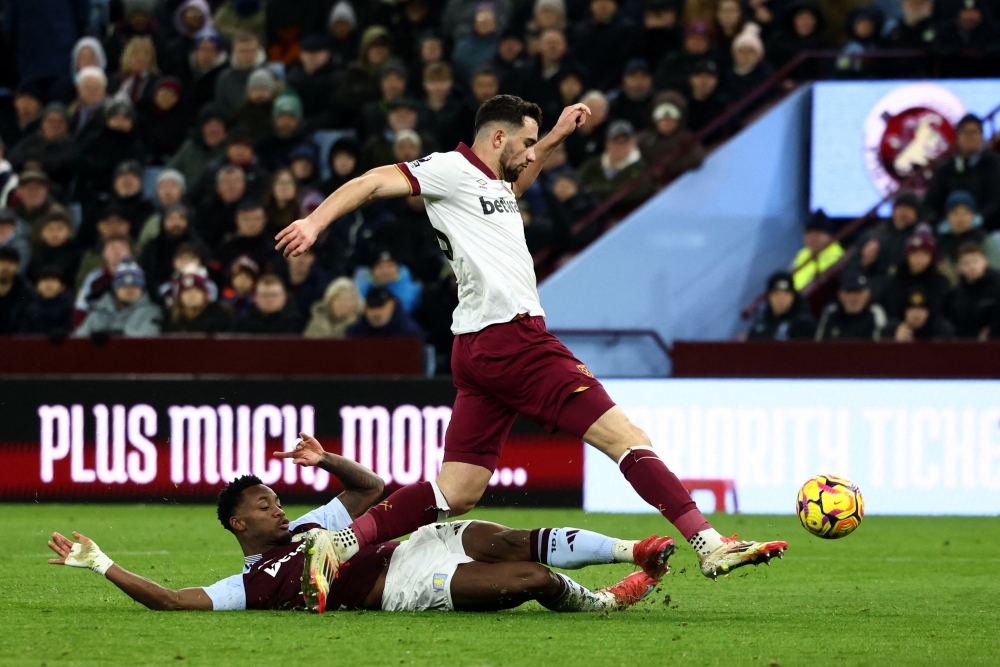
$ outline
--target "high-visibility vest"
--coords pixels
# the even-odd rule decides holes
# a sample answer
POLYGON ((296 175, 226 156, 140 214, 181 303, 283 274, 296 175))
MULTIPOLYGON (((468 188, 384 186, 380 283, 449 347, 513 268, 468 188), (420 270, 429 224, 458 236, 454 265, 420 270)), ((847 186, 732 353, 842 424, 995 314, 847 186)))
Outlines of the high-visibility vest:
POLYGON ((802 248, 797 254, 792 264, 793 278, 795 289, 799 291, 812 282, 818 275, 831 267, 846 253, 839 242, 834 242, 819 253, 817 257, 812 258, 812 251, 807 247, 802 248))

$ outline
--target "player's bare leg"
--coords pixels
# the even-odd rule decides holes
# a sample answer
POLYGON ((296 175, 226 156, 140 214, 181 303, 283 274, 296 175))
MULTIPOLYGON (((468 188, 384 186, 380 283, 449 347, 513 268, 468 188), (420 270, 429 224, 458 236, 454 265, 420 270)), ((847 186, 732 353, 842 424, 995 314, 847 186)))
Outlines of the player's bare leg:
POLYGON ((611 611, 624 609, 639 601, 655 588, 657 581, 640 572, 633 573, 614 586, 596 591, 590 591, 563 574, 554 573, 540 564, 524 562, 481 563, 476 562, 458 565, 451 586, 451 597, 456 611, 494 611, 516 607, 532 599, 554 611, 611 611))
POLYGON ((738 540, 736 535, 726 538, 716 531, 697 508, 690 494, 652 449, 650 441, 646 433, 631 423, 620 407, 614 406, 600 417, 584 434, 584 440, 617 462, 623 475, 641 497, 660 512, 692 545, 699 557, 703 575, 714 578, 742 566, 769 562, 772 557, 781 555, 787 547, 786 541, 758 542, 738 540))
POLYGON ((463 531, 463 546, 467 555, 479 562, 489 563, 508 562, 535 562, 563 569, 576 569, 592 565, 618 563, 626 563, 638 566, 651 578, 658 579, 669 571, 668 559, 674 552, 674 541, 668 537, 652 536, 641 541, 623 540, 576 528, 542 528, 531 530, 518 530, 490 522, 472 521, 463 531))

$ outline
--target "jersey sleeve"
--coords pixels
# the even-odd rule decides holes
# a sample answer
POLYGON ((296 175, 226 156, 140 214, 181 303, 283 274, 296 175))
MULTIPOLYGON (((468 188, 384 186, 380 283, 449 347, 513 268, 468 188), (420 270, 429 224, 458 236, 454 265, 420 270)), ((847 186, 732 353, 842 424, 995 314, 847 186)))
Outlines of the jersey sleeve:
POLYGON ((408 181, 412 195, 420 195, 426 198, 438 199, 447 197, 454 193, 460 179, 460 174, 449 154, 435 153, 408 163, 399 163, 395 165, 408 181))
POLYGON ((301 525, 311 523, 318 524, 327 530, 339 530, 346 527, 352 523, 352 519, 339 498, 335 498, 325 505, 309 512, 290 523, 289 530, 293 530, 301 525))
POLYGON ((242 573, 224 579, 203 589, 212 601, 214 611, 246 610, 246 595, 242 573))

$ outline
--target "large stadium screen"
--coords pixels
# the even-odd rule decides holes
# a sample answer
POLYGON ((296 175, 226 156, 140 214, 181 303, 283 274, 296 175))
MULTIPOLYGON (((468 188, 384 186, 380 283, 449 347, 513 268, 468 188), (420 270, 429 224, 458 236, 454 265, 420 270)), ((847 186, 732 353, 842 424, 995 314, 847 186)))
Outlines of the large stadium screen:
POLYGON ((924 169, 947 150, 954 139, 954 125, 968 112, 984 117, 1000 106, 1000 79, 921 82, 901 81, 857 82, 818 82, 813 87, 810 195, 810 210, 822 209, 833 218, 850 218, 862 215, 899 187, 901 181, 924 169))

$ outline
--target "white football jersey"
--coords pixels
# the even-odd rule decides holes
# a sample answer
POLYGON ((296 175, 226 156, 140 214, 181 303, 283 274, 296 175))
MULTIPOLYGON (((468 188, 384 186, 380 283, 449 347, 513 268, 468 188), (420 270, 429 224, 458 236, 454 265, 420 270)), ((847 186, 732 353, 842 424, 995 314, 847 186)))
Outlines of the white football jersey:
POLYGON ((409 182, 412 194, 424 197, 427 213, 443 251, 453 268, 457 278, 459 304, 453 314, 452 331, 456 334, 475 332, 493 324, 509 322, 521 314, 544 316, 538 296, 532 258, 527 248, 523 224, 511 184, 496 178, 488 167, 463 143, 453 152, 435 153, 411 162, 396 165, 409 182))

